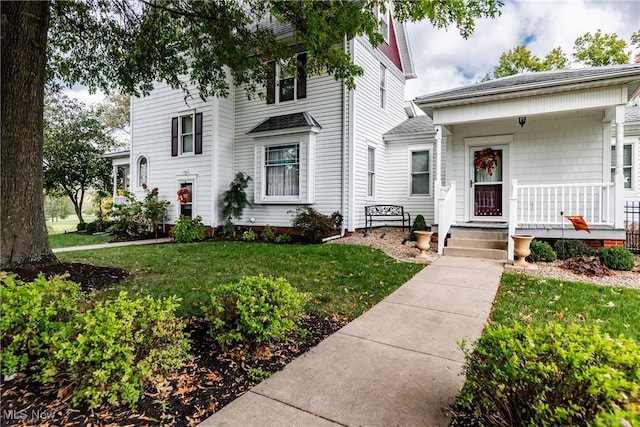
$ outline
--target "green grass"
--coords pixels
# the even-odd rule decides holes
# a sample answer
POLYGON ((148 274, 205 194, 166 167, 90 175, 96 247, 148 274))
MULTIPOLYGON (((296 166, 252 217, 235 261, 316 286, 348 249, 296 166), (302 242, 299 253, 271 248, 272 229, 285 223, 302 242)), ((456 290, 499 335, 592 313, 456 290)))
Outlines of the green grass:
POLYGON ((602 286, 578 282, 573 282, 542 278, 512 273, 504 273, 491 316, 491 322, 508 325, 514 322, 538 324, 553 321, 565 323, 571 322, 592 325, 599 325, 602 331, 614 336, 623 334, 640 342, 640 290, 630 288, 602 286))
MULTIPOLYGON (((50 220, 46 220, 46 226, 49 234, 55 234, 64 233, 70 231, 76 231, 78 222, 79 222, 77 217, 75 214, 71 214, 64 219, 59 219, 54 222, 50 220)), ((95 215, 91 214, 83 214, 83 218, 86 223, 94 221, 96 219, 95 215)))
POLYGON ((126 290, 132 295, 141 296, 147 294, 157 297, 176 295, 183 299, 178 314, 185 316, 201 316, 200 308, 212 289, 221 284, 235 281, 241 277, 260 274, 273 277, 284 277, 298 289, 309 294, 311 299, 309 311, 315 314, 327 316, 338 314, 345 316, 350 320, 358 316, 408 280, 421 269, 422 265, 397 262, 379 250, 361 246, 345 245, 283 245, 237 242, 211 242, 207 243, 134 246, 57 254, 61 260, 67 262, 78 262, 121 267, 130 272, 130 277, 113 291, 126 290))
POLYGON ((90 245, 104 243, 108 242, 113 236, 109 235, 94 235, 70 233, 65 233, 63 234, 49 234, 49 243, 52 248, 57 248, 77 246, 90 245))

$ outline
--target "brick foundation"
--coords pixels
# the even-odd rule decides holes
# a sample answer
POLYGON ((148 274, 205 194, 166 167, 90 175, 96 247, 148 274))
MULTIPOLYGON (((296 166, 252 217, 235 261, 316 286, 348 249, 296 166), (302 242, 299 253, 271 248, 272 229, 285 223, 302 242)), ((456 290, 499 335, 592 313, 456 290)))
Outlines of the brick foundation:
POLYGON ((602 246, 606 248, 613 247, 624 247, 624 241, 620 240, 603 240, 602 242, 602 246))

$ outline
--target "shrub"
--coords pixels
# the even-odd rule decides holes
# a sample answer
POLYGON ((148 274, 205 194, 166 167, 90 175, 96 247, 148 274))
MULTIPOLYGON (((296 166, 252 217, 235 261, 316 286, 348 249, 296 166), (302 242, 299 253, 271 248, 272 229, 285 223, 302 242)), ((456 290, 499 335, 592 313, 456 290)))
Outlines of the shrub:
POLYGON ((276 237, 275 242, 278 243, 289 243, 291 240, 291 236, 287 234, 280 234, 276 237))
POLYGON ((480 424, 497 425, 585 425, 604 413, 612 412, 629 403, 629 399, 637 399, 640 392, 640 347, 632 340, 621 337, 614 339, 602 333, 596 328, 573 324, 565 327, 555 322, 540 326, 490 326, 480 339, 476 342, 472 352, 466 348, 464 373, 467 379, 459 398, 459 404, 478 418, 480 424))
POLYGON ((254 231, 250 229, 251 230, 245 231, 242 235, 242 240, 245 241, 255 241, 257 237, 256 233, 254 231))
POLYGON ((166 218, 166 212, 170 202, 166 200, 158 200, 158 188, 149 189, 143 185, 145 196, 143 201, 138 201, 134 195, 130 193, 126 193, 127 203, 113 205, 108 215, 114 220, 108 231, 120 232, 135 236, 139 236, 151 232, 155 231, 156 225, 166 218))
POLYGON ((531 253, 527 258, 528 261, 533 262, 552 262, 556 260, 557 256, 549 243, 543 241, 533 240, 530 245, 531 253))
POLYGON ((592 256, 594 251, 584 242, 580 240, 557 240, 555 243, 554 248, 558 258, 564 260, 577 256, 585 255, 592 256))
POLYGON ((594 420, 592 425, 595 427, 605 427, 618 426, 625 427, 640 426, 640 402, 632 403, 620 408, 614 408, 613 411, 600 413, 594 420))
POLYGON ((210 332, 213 338, 224 346, 240 342, 260 344, 289 339, 291 335, 300 332, 299 324, 305 312, 306 297, 298 291, 284 278, 271 279, 261 276, 244 277, 236 283, 224 284, 213 291, 207 305, 203 308, 206 317, 211 324, 210 332))
POLYGON ((334 230, 335 224, 332 218, 317 211, 310 207, 301 207, 296 209, 292 222, 292 227, 304 238, 312 242, 318 242, 322 238, 327 236, 334 230))
POLYGON ((223 230, 226 236, 233 237, 235 233, 235 228, 232 228, 233 225, 231 221, 232 218, 240 218, 245 208, 252 206, 248 199, 245 191, 251 179, 250 177, 243 172, 238 172, 231 183, 228 190, 223 193, 223 205, 222 212, 223 216, 227 218, 223 230))
POLYGON ((180 300, 174 296, 160 301, 150 297, 134 300, 128 298, 126 292, 122 292, 115 300, 100 302, 93 308, 76 317, 54 336, 52 357, 45 361, 40 379, 44 382, 52 381, 58 371, 67 372, 74 384, 72 403, 87 401, 92 409, 105 401, 111 404, 126 404, 133 406, 144 394, 144 386, 156 376, 179 367, 186 358, 189 345, 182 331, 184 325, 173 315, 180 300))
POLYGON ((414 241, 416 240, 416 237, 414 233, 416 231, 428 231, 429 229, 427 226, 424 218, 423 215, 417 215, 411 228, 410 233, 410 239, 414 241))
POLYGON ((271 225, 266 225, 261 235, 262 240, 266 242, 273 242, 276 240, 277 232, 275 228, 270 226, 271 225))
POLYGON ((200 241, 205 239, 205 227, 200 216, 193 218, 181 215, 178 219, 172 231, 172 234, 175 241, 179 243, 190 243, 196 241, 200 241))
POLYGON ((610 247, 608 248, 601 248, 597 251, 597 255, 605 266, 613 270, 632 271, 635 265, 634 255, 627 249, 619 247, 610 247))
POLYGON ((0 341, 1 345, 0 360, 3 375, 9 375, 25 369, 28 365, 49 352, 52 336, 63 327, 66 322, 75 317, 84 301, 84 295, 79 285, 70 281, 66 281, 64 277, 57 276, 47 280, 42 274, 32 282, 25 283, 4 272, 0 272, 0 341))

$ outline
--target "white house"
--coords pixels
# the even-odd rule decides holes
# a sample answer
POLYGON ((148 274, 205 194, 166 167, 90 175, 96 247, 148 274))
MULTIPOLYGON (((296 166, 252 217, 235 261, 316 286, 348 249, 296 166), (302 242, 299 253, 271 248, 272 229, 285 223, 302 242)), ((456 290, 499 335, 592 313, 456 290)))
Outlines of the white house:
MULTIPOLYGON (((343 231, 353 231, 364 226, 364 206, 385 202, 396 197, 387 192, 397 184, 387 173, 387 161, 399 162, 404 171, 412 165, 408 155, 398 157, 394 145, 386 142, 384 134, 407 119, 404 97, 405 81, 415 75, 405 26, 394 21, 389 13, 384 33, 385 42, 374 48, 364 36, 345 41, 344 48, 354 62, 364 69, 364 75, 356 79, 357 90, 348 90, 343 83, 326 74, 307 76, 303 69, 307 53, 301 52, 298 57, 300 68, 297 76, 287 74, 275 64, 273 76, 266 88, 266 99, 249 99, 243 87, 232 87, 228 97, 200 100, 196 87, 188 87, 195 98, 185 102, 183 92, 159 83, 148 96, 133 99, 131 109, 130 190, 140 198, 144 194, 142 184, 159 189, 159 198, 170 200, 169 222, 173 222, 180 214, 201 216, 205 224, 213 228, 221 226, 225 220, 221 215, 221 197, 237 172, 244 172, 252 178, 248 191, 253 207, 245 210, 244 217, 233 222, 242 225, 290 227, 291 211, 300 206, 311 206, 326 215, 338 211, 344 216, 343 231), (176 203, 176 191, 187 186, 193 197, 187 204, 176 203)), ((432 191, 430 185, 412 197, 413 214, 420 213, 432 191)), ((406 185, 402 191, 409 198, 406 185)))
MULTIPOLYGON (((548 239, 564 237, 593 240, 595 245, 621 245, 625 238, 623 209, 625 198, 638 197, 638 141, 637 124, 625 129, 625 113, 636 114, 627 104, 640 85, 640 64, 619 66, 566 70, 513 76, 417 98, 415 103, 433 119, 437 157, 434 167, 434 191, 438 196, 435 201, 434 223, 440 236, 446 236, 455 227, 497 228, 509 235, 520 233, 548 239), (564 216, 583 216, 592 232, 575 231, 564 216)), ((453 237, 451 253, 469 242, 453 237)), ((444 239, 439 239, 439 250, 446 252, 444 239)))

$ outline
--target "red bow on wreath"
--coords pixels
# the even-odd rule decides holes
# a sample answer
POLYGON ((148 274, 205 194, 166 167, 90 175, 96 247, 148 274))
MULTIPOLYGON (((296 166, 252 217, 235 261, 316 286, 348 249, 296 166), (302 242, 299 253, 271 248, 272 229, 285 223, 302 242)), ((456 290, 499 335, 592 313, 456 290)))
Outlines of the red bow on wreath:
POLYGON ((485 148, 481 150, 474 153, 474 167, 485 170, 489 176, 492 176, 493 170, 497 165, 499 158, 499 153, 491 148, 485 148))

